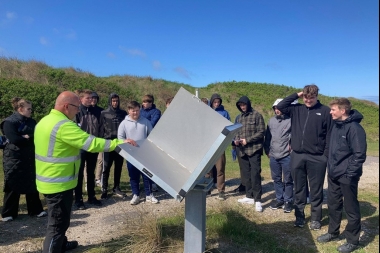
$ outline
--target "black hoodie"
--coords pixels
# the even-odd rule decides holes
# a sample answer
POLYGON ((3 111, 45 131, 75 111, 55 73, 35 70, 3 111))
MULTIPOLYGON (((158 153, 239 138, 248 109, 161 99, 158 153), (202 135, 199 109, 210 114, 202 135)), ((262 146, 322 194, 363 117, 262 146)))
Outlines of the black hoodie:
POLYGON ((328 174, 330 178, 337 179, 343 176, 358 178, 362 175, 362 166, 366 159, 366 151, 367 147, 366 140, 366 135, 363 127, 359 124, 363 118, 362 114, 355 110, 351 110, 349 117, 343 121, 334 121, 334 125, 331 134, 330 148, 329 152, 328 167, 328 174))
POLYGON ((124 110, 120 109, 120 100, 119 96, 115 93, 111 93, 108 100, 108 108, 104 110, 101 112, 100 121, 100 137, 102 137, 106 139, 113 139, 117 138, 118 128, 120 124, 125 118, 127 116, 127 112, 124 110), (119 102, 117 107, 115 108, 112 107, 112 98, 119 98, 119 102))

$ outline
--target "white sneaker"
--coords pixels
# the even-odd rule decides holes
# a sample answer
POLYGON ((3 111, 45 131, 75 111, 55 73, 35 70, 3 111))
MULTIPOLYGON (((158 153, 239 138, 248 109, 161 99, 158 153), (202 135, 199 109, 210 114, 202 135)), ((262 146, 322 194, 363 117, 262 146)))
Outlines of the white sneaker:
POLYGON ((10 217, 6 217, 2 218, 2 221, 6 222, 9 221, 13 221, 13 217, 9 216, 10 217))
POLYGON ((49 214, 45 211, 42 211, 41 213, 36 216, 40 218, 42 217, 45 217, 49 214))
POLYGON ((249 198, 245 197, 241 199, 238 199, 239 204, 240 203, 249 204, 254 204, 255 202, 253 198, 249 198))
POLYGON ((138 197, 136 194, 134 194, 131 201, 130 202, 131 205, 137 205, 140 201, 139 195, 138 197))
POLYGON ((158 199, 155 198, 153 194, 151 194, 151 195, 146 197, 146 202, 150 202, 155 204, 159 203, 158 199))
POLYGON ((256 202, 255 210, 258 212, 262 212, 263 210, 261 203, 262 202, 256 202))
POLYGON ((152 192, 157 192, 158 190, 158 188, 156 184, 152 183, 152 192))
POLYGON ((102 186, 101 180, 96 180, 95 186, 96 184, 96 186, 101 188, 102 186))

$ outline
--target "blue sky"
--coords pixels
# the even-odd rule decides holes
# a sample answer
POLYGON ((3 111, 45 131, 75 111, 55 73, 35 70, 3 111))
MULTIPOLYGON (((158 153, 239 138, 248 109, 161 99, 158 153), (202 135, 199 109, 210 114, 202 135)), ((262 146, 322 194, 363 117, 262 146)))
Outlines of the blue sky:
POLYGON ((16 0, 0 0, 0 55, 25 60, 38 60, 54 67, 75 67, 98 76, 123 75, 148 76, 189 84, 200 88, 214 82, 234 81, 261 82, 279 84, 300 88, 307 84, 314 83, 320 87, 320 93, 331 96, 349 96, 379 101, 379 0, 287 0, 200 0, 88 1, 41 0, 37 1, 16 0))

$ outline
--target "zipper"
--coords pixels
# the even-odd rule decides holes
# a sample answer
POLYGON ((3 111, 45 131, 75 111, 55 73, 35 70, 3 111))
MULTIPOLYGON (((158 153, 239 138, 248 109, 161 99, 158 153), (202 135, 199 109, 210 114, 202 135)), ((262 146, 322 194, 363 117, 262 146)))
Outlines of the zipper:
POLYGON ((309 115, 310 110, 308 109, 310 108, 307 108, 308 112, 307 115, 303 129, 302 136, 301 148, 303 149, 304 140, 304 136, 305 130, 309 115))

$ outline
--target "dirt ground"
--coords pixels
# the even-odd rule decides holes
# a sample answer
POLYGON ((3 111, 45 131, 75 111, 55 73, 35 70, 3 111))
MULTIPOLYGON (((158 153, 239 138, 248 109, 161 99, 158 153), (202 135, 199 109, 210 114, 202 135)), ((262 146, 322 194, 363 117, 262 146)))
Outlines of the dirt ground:
MULTIPOLYGON (((103 202, 103 206, 99 208, 90 207, 83 211, 73 209, 70 227, 67 232, 67 237, 71 240, 77 240, 81 246, 71 252, 82 252, 91 245, 94 245, 109 241, 118 237, 125 231, 127 226, 126 221, 132 217, 137 216, 146 211, 153 212, 158 216, 167 215, 173 210, 177 210, 184 207, 185 201, 178 203, 170 196, 162 191, 156 194, 161 203, 157 204, 153 204, 143 202, 136 206, 130 206, 129 201, 130 197, 125 200, 117 197, 113 197, 103 202)), ((43 238, 46 230, 47 218, 38 218, 30 217, 25 214, 21 214, 17 219, 11 222, 0 222, 0 252, 41 252, 43 238)), ((364 167, 364 172, 359 184, 359 189, 369 189, 378 192, 379 182, 379 157, 368 157, 364 167)), ((226 189, 227 197, 226 201, 221 202, 215 198, 216 191, 206 199, 208 208, 216 205, 233 203, 237 203, 238 196, 231 192, 238 185, 239 179, 230 179, 226 181, 226 189)), ((263 183, 263 215, 274 215, 283 216, 282 212, 275 213, 268 208, 273 192, 273 184, 269 181, 265 180, 263 183)))

